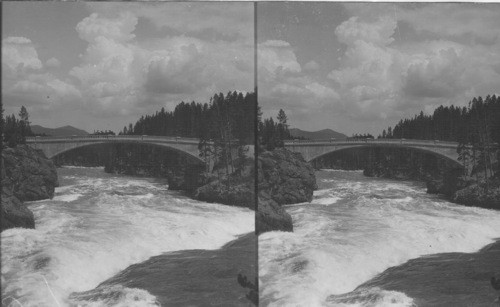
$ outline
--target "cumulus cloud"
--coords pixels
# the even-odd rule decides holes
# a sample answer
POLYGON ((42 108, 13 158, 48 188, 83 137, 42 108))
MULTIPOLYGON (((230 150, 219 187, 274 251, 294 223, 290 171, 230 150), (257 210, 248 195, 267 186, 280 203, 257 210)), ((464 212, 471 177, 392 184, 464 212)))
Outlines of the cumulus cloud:
POLYGON ((216 2, 208 3, 190 3, 172 2, 165 5, 165 3, 110 3, 89 4, 92 8, 106 15, 113 15, 117 12, 122 12, 133 11, 136 16, 144 18, 148 20, 159 29, 167 28, 175 30, 186 35, 201 38, 204 33, 211 32, 222 34, 216 37, 232 40, 237 39, 249 40, 253 39, 253 3, 247 3, 216 2))
POLYGON ((383 18, 371 23, 359 21, 355 16, 336 27, 335 33, 339 40, 347 45, 347 49, 342 59, 340 67, 332 71, 328 76, 333 81, 333 86, 338 89, 341 97, 341 103, 338 107, 345 112, 355 114, 361 118, 376 116, 381 118, 386 117, 396 102, 396 97, 400 81, 399 76, 400 72, 398 68, 401 61, 401 56, 395 49, 390 46, 396 25, 395 21, 388 18, 383 18))
POLYGON ((12 71, 28 69, 32 69, 37 70, 42 68, 42 63, 39 58, 36 50, 31 40, 27 38, 23 37, 8 37, 2 40, 2 66, 6 66, 12 71))
MULTIPOLYGON (((181 101, 207 101, 215 93, 233 91, 252 91, 254 87, 253 3, 158 3, 85 3, 83 8, 91 12, 86 17, 79 20, 64 20, 61 25, 70 27, 77 31, 66 31, 64 35, 71 35, 83 45, 73 44, 72 52, 78 51, 75 56, 53 41, 42 39, 51 35, 42 35, 38 37, 4 36, 2 43, 2 94, 9 101, 8 112, 21 105, 32 106, 34 112, 42 112, 46 118, 51 117, 51 108, 59 113, 64 110, 75 118, 106 118, 115 129, 143 114, 165 107, 172 107, 181 101)), ((43 23, 37 31, 48 31, 43 23)))
MULTIPOLYGON (((317 40, 332 40, 331 49, 314 48, 311 40, 289 39, 296 45, 291 45, 286 41, 269 40, 259 44, 259 95, 266 110, 277 110, 281 107, 289 111, 291 122, 300 127, 316 129, 325 127, 321 121, 346 124, 347 132, 369 132, 376 133, 405 117, 410 117, 422 110, 429 111, 440 105, 464 105, 475 96, 493 94, 500 85, 500 43, 498 6, 486 4, 377 4, 342 4, 349 17, 335 25, 335 30, 329 34, 319 34, 317 40), (296 54, 306 57, 309 62, 302 63, 296 54), (327 66, 331 71, 324 76, 324 71, 327 66)), ((295 27, 310 27, 311 20, 298 18, 291 28, 287 29, 287 36, 291 37, 295 27)), ((333 26, 330 22, 319 26, 333 26)))
POLYGON ((358 21, 358 17, 355 16, 344 22, 336 28, 335 33, 339 41, 349 45, 354 43, 357 41, 362 41, 379 45, 387 45, 394 41, 392 37, 396 25, 396 21, 388 17, 381 18, 375 22, 369 23, 358 21))
POLYGON ((426 104, 447 103, 455 101, 473 92, 472 88, 478 83, 478 66, 484 72, 485 63, 470 48, 455 42, 443 40, 430 40, 423 42, 415 42, 404 45, 395 45, 393 38, 397 25, 395 21, 388 17, 382 17, 375 21, 367 22, 353 17, 337 27, 335 32, 339 40, 347 45, 339 68, 332 71, 328 76, 333 82, 334 88, 338 90, 342 102, 341 106, 343 110, 362 120, 376 117, 380 119, 401 117, 401 112, 419 112, 426 104))
POLYGON ((258 45, 258 68, 259 78, 261 82, 264 82, 272 80, 284 73, 297 73, 301 72, 301 67, 297 60, 296 56, 289 43, 284 41, 274 40, 268 40, 258 45))
POLYGON ((465 71, 464 62, 459 56, 455 49, 451 49, 441 50, 433 56, 422 59, 416 60, 410 63, 404 75, 404 83, 402 89, 405 94, 414 97, 428 97, 439 98, 437 97, 449 98, 454 97, 456 93, 463 92, 465 86, 462 82, 462 77, 465 71))
POLYGON ((88 42, 88 47, 83 55, 81 64, 73 68, 69 73, 78 80, 86 95, 90 97, 89 101, 95 101, 96 105, 94 109, 98 112, 112 113, 116 112, 129 113, 142 104, 154 104, 159 107, 169 100, 178 99, 180 95, 189 95, 192 100, 207 99, 216 92, 238 89, 251 89, 253 77, 253 46, 246 41, 208 41, 184 35, 168 36, 139 42, 135 37, 135 30, 140 12, 129 13, 120 12, 112 16, 95 13, 81 21, 76 28, 80 37, 88 42))
POLYGON ((120 14, 117 18, 101 18, 97 13, 93 13, 88 17, 85 18, 77 24, 76 29, 81 39, 89 42, 93 42, 100 37, 105 37, 112 40, 120 42, 128 41, 134 38, 136 36, 132 33, 137 25, 137 17, 128 12, 125 12, 120 14))

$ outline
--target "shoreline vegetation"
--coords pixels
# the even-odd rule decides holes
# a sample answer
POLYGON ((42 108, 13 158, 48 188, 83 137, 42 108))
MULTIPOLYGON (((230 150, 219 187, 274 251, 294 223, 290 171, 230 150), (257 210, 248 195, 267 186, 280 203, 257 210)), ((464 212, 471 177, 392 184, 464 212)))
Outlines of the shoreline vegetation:
POLYGON ((457 152, 459 156, 460 166, 446 161, 430 154, 403 149, 388 149, 380 148, 356 150, 330 154, 314 161, 315 168, 329 168, 349 170, 360 169, 369 177, 379 177, 403 180, 413 180, 425 182, 427 186, 427 192, 431 194, 441 194, 451 201, 458 204, 500 210, 500 97, 487 95, 485 99, 481 97, 473 98, 466 107, 450 106, 438 106, 431 115, 427 115, 422 112, 412 118, 402 119, 394 127, 388 127, 378 138, 414 139, 458 142, 457 152))

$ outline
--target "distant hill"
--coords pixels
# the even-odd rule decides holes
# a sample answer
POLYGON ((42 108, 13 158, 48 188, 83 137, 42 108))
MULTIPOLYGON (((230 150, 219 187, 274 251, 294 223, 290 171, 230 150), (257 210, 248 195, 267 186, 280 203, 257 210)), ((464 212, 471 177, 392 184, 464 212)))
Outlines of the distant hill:
POLYGON ((308 139, 314 140, 325 139, 329 139, 334 138, 340 140, 345 139, 348 137, 347 136, 341 133, 334 131, 330 129, 325 129, 317 131, 312 132, 301 130, 296 128, 292 128, 288 130, 293 137, 302 137, 308 139))
POLYGON ((75 135, 79 136, 84 135, 88 135, 89 133, 85 131, 68 125, 63 127, 55 128, 46 128, 39 125, 32 125, 31 128, 32 132, 36 134, 45 134, 49 136, 70 136, 75 135))

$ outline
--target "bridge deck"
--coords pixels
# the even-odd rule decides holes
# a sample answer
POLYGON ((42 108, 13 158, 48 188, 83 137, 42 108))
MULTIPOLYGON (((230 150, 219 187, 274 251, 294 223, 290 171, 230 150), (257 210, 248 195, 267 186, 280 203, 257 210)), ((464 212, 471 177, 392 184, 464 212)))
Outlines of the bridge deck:
POLYGON ((179 142, 193 144, 195 143, 198 144, 200 139, 194 138, 164 136, 135 135, 87 135, 85 136, 60 136, 38 137, 27 137, 26 140, 27 143, 46 143, 69 142, 87 142, 118 141, 138 141, 161 142, 170 142, 175 143, 179 142))
POLYGON ((459 143, 455 142, 434 140, 426 140, 404 139, 348 139, 340 140, 325 139, 321 140, 301 140, 285 141, 285 146, 297 146, 306 145, 310 146, 319 145, 335 145, 372 144, 394 144, 417 145, 426 145, 440 147, 457 147, 459 143))

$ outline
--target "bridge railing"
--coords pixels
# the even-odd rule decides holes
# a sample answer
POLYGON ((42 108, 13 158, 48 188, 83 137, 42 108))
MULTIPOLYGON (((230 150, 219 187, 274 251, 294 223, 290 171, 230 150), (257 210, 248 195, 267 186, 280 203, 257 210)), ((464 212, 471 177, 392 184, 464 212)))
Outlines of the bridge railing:
POLYGON ((376 139, 366 138, 367 139, 359 138, 348 138, 346 139, 330 139, 308 140, 290 140, 284 141, 285 145, 289 145, 292 146, 296 144, 299 145, 316 144, 320 145, 333 144, 350 144, 354 143, 361 144, 366 143, 379 144, 383 143, 392 144, 417 144, 422 145, 445 146, 447 147, 452 146, 456 146, 459 144, 457 142, 434 140, 427 140, 405 139, 384 139, 380 138, 376 139))
POLYGON ((27 137, 25 142, 29 143, 63 141, 85 141, 108 140, 138 140, 161 141, 165 141, 186 142, 191 143, 195 142, 198 143, 200 139, 194 138, 163 136, 135 135, 90 135, 78 136, 45 136, 27 137))

